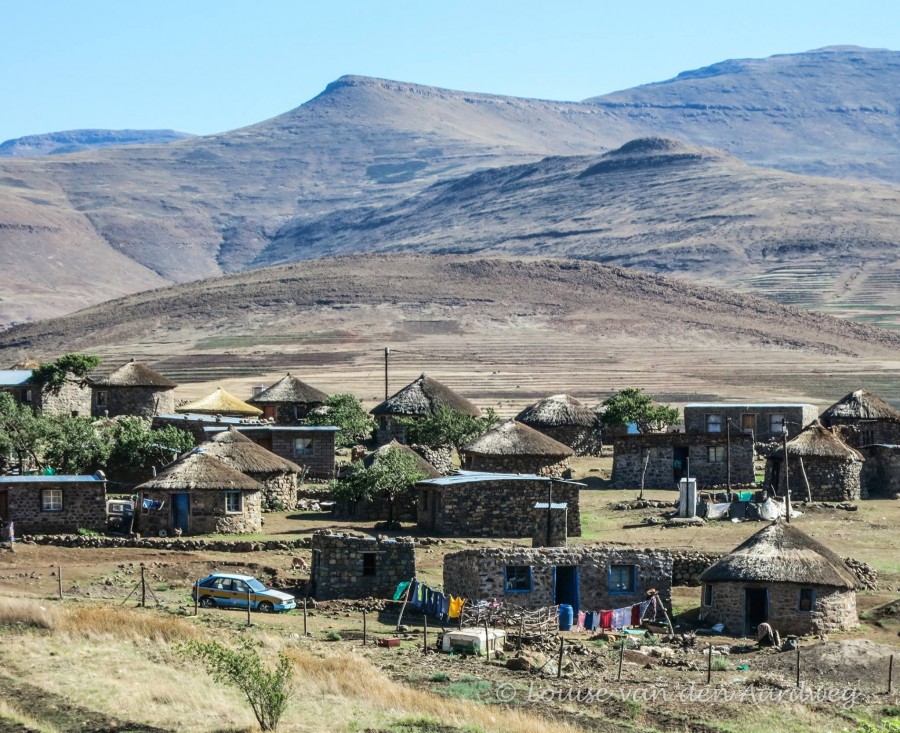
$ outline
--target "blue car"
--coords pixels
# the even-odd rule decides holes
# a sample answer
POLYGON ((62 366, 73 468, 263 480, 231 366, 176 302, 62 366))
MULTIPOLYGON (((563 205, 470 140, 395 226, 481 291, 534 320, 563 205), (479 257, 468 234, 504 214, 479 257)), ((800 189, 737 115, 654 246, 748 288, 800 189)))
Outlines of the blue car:
POLYGON ((192 591, 191 597, 203 608, 235 608, 246 609, 249 597, 251 610, 267 613, 292 610, 297 607, 295 596, 268 588, 259 581, 251 576, 223 573, 215 573, 199 581, 192 591))

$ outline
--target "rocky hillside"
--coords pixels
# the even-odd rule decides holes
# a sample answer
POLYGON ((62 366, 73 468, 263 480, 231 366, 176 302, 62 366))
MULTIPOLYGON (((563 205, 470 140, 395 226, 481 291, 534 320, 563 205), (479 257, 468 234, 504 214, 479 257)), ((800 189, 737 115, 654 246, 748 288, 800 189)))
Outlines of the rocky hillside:
POLYGON ((0 157, 30 157, 46 155, 57 155, 109 147, 129 145, 166 143, 194 136, 172 130, 120 130, 82 129, 24 136, 0 143, 0 157))

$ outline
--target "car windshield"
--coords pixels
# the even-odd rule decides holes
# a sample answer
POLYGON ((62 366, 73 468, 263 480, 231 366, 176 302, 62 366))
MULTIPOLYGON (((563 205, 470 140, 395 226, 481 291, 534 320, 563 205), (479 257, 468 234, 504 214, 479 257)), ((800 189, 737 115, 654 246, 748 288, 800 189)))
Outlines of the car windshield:
POLYGON ((262 583, 257 580, 253 579, 248 579, 247 583, 250 587, 252 591, 259 592, 265 591, 266 587, 262 583))

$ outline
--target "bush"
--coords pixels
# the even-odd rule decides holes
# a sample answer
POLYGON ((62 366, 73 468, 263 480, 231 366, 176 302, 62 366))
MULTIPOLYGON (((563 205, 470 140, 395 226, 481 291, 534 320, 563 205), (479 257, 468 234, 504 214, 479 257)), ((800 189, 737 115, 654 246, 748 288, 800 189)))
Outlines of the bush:
POLYGON ((449 676, 444 672, 436 672, 428 677, 428 681, 433 682, 445 682, 449 681, 449 676))
POLYGON ((310 413, 306 418, 306 424, 312 426, 335 426, 339 429, 336 435, 336 446, 341 447, 350 447, 358 443, 368 440, 375 427, 375 423, 364 408, 361 401, 351 394, 339 394, 328 397, 323 407, 310 413))
POLYGON ((730 670, 731 666, 728 659, 724 656, 715 656, 712 660, 711 665, 712 671, 725 671, 730 670))
POLYGON ((77 528, 77 535, 82 536, 99 536, 102 534, 99 532, 91 529, 85 528, 77 528))
POLYGON ((342 636, 339 632, 335 631, 329 631, 325 637, 327 641, 342 641, 342 636))

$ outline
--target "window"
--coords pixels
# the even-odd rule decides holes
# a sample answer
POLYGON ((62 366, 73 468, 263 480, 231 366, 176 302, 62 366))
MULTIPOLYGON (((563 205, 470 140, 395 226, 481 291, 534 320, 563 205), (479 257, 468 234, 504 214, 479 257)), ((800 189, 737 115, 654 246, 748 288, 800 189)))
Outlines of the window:
POLYGON ((26 389, 24 392, 24 397, 23 401, 29 404, 33 402, 33 389, 26 389))
POLYGON ((815 590, 811 588, 801 588, 800 591, 798 610, 802 612, 811 612, 814 610, 815 600, 815 590))
POLYGON ((756 414, 750 413, 746 413, 741 415, 741 426, 742 430, 756 432, 757 420, 756 414))
POLYGON ((363 576, 372 576, 376 575, 377 561, 377 555, 372 552, 362 553, 363 565, 363 576))
POLYGON ((708 583, 704 585, 703 602, 703 606, 712 606, 713 602, 713 586, 708 583))
POLYGON ((506 566, 505 571, 505 591, 508 593, 520 593, 531 592, 533 588, 533 579, 532 568, 529 566, 506 566))
POLYGON ((96 396, 96 402, 97 406, 105 406, 107 403, 107 395, 106 391, 97 391, 96 396))
POLYGON ((231 587, 232 592, 246 594, 249 590, 247 585, 244 581, 236 579, 232 579, 232 589, 231 587))
POLYGON ((226 513, 242 513, 242 493, 239 491, 230 491, 225 493, 225 499, 226 513))
POLYGON ((42 511, 49 512, 57 512, 62 511, 62 489, 44 489, 42 492, 42 511))
POLYGON ((312 454, 312 446, 313 442, 311 438, 295 438, 294 443, 294 456, 304 456, 312 454))
POLYGON ((611 565, 609 569, 609 593, 614 594, 631 594, 635 592, 636 586, 636 565, 611 565))
POLYGON ((783 433, 785 422, 785 416, 782 414, 771 414, 769 418, 770 428, 770 433, 783 433))
POLYGON ((725 461, 726 451, 725 446, 708 446, 708 462, 713 463, 720 463, 725 461))
POLYGON ((722 432, 724 422, 722 414, 708 414, 706 417, 706 432, 717 433, 722 432))

